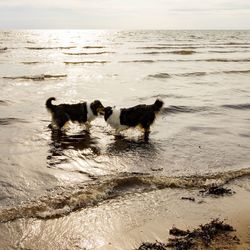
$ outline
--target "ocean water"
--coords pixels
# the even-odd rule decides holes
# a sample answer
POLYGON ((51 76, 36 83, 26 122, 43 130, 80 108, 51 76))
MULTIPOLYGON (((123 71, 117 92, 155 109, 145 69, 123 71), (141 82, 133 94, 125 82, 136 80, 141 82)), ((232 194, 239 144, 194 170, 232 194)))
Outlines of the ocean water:
POLYGON ((48 219, 67 215, 75 211, 98 205, 110 199, 117 199, 128 194, 136 194, 164 188, 198 188, 214 184, 222 184, 239 177, 250 175, 250 81, 250 31, 128 31, 82 30, 19 30, 0 32, 0 217, 0 222, 6 222, 20 218, 48 219), (45 107, 45 100, 54 95, 59 103, 74 103, 99 99, 105 106, 128 107, 142 103, 151 104, 158 98, 164 100, 164 107, 152 128, 149 142, 144 142, 140 131, 132 129, 124 132, 122 137, 117 138, 101 116, 93 122, 90 133, 86 133, 83 126, 71 123, 65 134, 54 133, 48 128, 51 118, 45 107))

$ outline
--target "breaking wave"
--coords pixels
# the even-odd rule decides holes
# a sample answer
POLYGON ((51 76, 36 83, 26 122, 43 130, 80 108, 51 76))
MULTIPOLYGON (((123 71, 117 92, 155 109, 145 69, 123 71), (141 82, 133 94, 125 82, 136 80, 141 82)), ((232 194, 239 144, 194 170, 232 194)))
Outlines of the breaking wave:
POLYGON ((58 187, 52 190, 48 190, 47 194, 35 200, 28 201, 16 206, 4 207, 0 209, 0 222, 6 222, 20 218, 32 218, 49 219, 64 216, 74 211, 82 209, 87 207, 94 206, 106 200, 130 194, 152 191, 153 190, 168 188, 201 188, 210 187, 214 185, 222 185, 237 178, 245 176, 250 176, 250 168, 234 171, 201 176, 187 176, 179 177, 155 176, 147 174, 131 173, 124 173, 117 176, 102 177, 101 179, 82 184, 72 185, 68 187, 58 187))

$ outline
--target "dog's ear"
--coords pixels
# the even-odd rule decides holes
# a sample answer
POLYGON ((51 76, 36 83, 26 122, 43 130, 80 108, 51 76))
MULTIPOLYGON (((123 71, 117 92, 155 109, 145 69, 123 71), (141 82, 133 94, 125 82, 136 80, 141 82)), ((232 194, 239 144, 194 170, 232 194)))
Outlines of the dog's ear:
POLYGON ((111 116, 113 112, 112 107, 108 106, 104 108, 104 113, 105 111, 104 118, 106 120, 111 116))
POLYGON ((103 108, 104 108, 100 101, 98 100, 93 101, 90 105, 91 110, 92 109, 93 114, 97 116, 102 110, 103 113, 103 108))

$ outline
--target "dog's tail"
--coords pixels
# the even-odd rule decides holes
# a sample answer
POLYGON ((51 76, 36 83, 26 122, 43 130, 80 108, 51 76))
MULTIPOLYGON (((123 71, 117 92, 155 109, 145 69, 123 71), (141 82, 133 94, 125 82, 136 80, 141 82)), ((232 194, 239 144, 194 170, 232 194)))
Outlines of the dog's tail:
POLYGON ((55 101, 57 99, 54 97, 49 97, 51 98, 47 99, 46 104, 46 108, 50 110, 52 110, 54 106, 52 103, 52 101, 55 101))
POLYGON ((164 104, 164 102, 162 100, 158 99, 157 99, 153 105, 153 109, 155 112, 159 112, 164 104))

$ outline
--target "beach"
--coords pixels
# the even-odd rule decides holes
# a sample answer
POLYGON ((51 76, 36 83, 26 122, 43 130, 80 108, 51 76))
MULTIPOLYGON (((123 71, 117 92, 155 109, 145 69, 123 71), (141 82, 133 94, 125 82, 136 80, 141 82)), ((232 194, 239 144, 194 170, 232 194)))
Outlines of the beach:
POLYGON ((243 187, 249 186, 249 178, 239 182, 237 181, 226 186, 231 188, 236 192, 233 196, 215 197, 202 197, 196 189, 191 190, 175 189, 164 189, 156 191, 139 194, 129 194, 119 198, 106 201, 96 206, 90 206, 82 210, 71 213, 69 215, 55 219, 41 220, 33 218, 16 220, 12 222, 1 224, 0 229, 3 249, 50 249, 138 249, 142 242, 153 242, 157 241, 167 243, 170 236, 168 231, 174 226, 184 229, 192 229, 213 219, 218 218, 233 226, 236 231, 230 234, 235 235, 240 239, 240 244, 232 244, 232 242, 221 239, 215 243, 216 249, 249 249, 249 194, 243 187), (183 200, 182 197, 193 197, 196 201, 183 200))
POLYGON ((170 229, 174 227, 191 230, 218 218, 231 225, 237 231, 229 232, 240 239, 238 244, 225 240, 217 240, 215 249, 249 249, 250 233, 249 199, 250 157, 249 125, 250 109, 249 97, 250 51, 250 31, 219 30, 215 31, 119 30, 8 30, 0 32, 0 145, 0 249, 138 249, 143 242, 168 242, 170 229), (50 129, 51 117, 45 107, 46 99, 56 96, 55 104, 99 100, 106 106, 125 108, 140 104, 152 104, 158 98, 164 102, 164 106, 151 129, 149 140, 145 142, 140 130, 132 129, 122 132, 119 138, 101 116, 93 121, 90 131, 86 132, 85 127, 75 123, 70 123, 65 133, 58 133, 50 129), (232 191, 220 195, 206 194, 205 190, 212 187, 221 187, 232 191))

